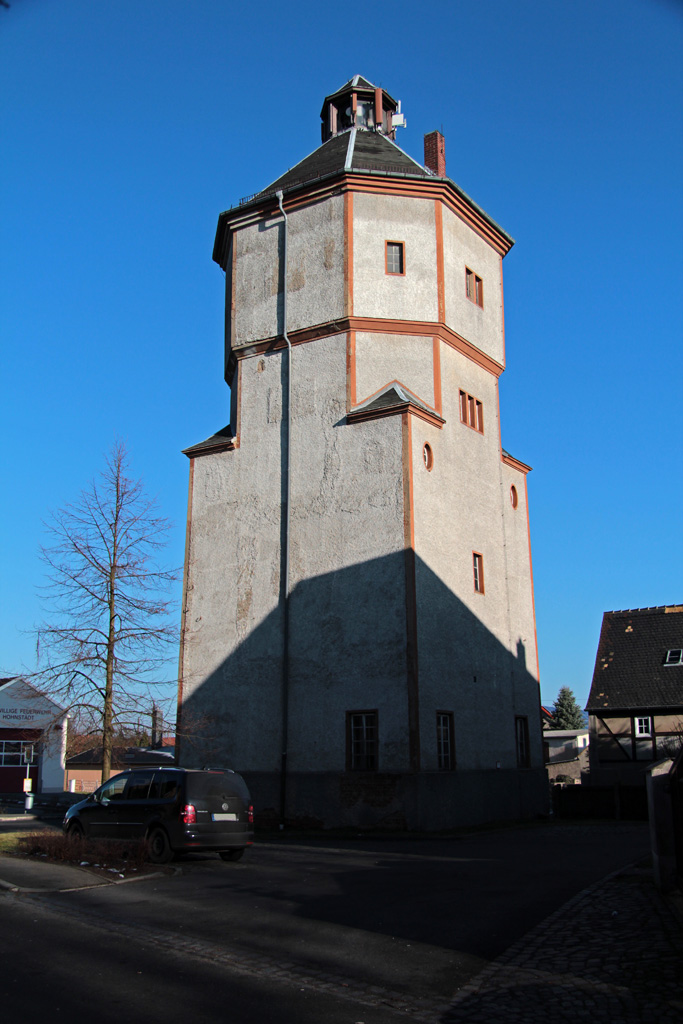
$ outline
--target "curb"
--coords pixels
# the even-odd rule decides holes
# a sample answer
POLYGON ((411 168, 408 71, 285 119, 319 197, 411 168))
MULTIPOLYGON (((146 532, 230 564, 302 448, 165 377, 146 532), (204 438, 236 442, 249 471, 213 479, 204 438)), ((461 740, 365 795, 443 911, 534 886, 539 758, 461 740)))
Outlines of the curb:
MULTIPOLYGON (((109 879, 103 876, 95 876, 102 880, 87 885, 48 889, 44 888, 23 886, 0 879, 0 889, 11 892, 18 893, 45 894, 59 892, 74 892, 114 885, 119 885, 149 880, 154 878, 171 877, 162 872, 153 872, 153 873, 132 877, 109 879)), ((174 874, 180 873, 180 869, 174 869, 174 874)))

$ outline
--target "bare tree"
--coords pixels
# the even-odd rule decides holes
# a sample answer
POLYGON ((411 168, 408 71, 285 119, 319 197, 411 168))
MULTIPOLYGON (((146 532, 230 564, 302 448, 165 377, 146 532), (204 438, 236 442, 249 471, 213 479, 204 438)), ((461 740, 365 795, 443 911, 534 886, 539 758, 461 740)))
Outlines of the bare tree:
POLYGON ((142 483, 128 476, 128 456, 123 443, 114 443, 99 481, 92 481, 75 503, 53 513, 45 525, 53 543, 40 551, 48 570, 44 593, 52 618, 37 629, 38 677, 45 688, 87 728, 103 736, 102 782, 110 775, 114 731, 125 725, 127 715, 139 717, 142 703, 151 704, 149 688, 161 685, 172 645, 177 644, 177 631, 169 618, 168 589, 178 573, 158 565, 159 552, 165 545, 170 522, 159 516, 156 502, 145 494, 142 483))

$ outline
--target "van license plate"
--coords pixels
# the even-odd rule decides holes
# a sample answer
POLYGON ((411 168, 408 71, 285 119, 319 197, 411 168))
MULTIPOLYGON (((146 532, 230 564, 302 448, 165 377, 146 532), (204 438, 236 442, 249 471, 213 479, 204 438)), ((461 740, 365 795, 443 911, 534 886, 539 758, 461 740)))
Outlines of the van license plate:
POLYGON ((238 817, 236 813, 215 813, 211 815, 213 821, 237 821, 238 817))

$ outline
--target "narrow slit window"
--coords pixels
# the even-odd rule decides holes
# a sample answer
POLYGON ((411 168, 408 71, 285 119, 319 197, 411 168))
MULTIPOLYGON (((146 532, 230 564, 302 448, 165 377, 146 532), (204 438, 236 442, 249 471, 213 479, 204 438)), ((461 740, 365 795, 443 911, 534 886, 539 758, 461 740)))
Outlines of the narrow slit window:
POLYGON ((479 553, 473 552, 473 569, 474 591, 478 593, 484 593, 484 578, 483 555, 479 553))
POLYGON ((386 241, 386 273, 390 275, 404 275, 405 271, 404 248, 404 243, 400 242, 386 241))
POLYGON ((468 299, 483 309, 484 302, 483 295, 483 280, 471 270, 466 267, 466 295, 468 299))
POLYGON ((517 766, 520 768, 528 768, 530 765, 530 756, 529 737, 528 718, 525 716, 515 716, 516 745, 517 753, 517 766))
POLYGON ((437 712, 436 716, 437 738, 437 762, 439 770, 453 770, 455 767, 455 756, 453 722, 453 714, 449 712, 437 712))

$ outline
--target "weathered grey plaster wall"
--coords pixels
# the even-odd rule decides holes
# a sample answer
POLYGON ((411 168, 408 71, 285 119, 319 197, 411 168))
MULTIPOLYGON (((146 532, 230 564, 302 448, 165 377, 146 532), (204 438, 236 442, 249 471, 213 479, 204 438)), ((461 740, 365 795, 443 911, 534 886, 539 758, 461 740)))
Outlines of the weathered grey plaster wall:
POLYGON ((380 762, 384 770, 400 770, 407 762, 405 728, 405 584, 403 560, 403 505, 400 419, 394 418, 354 424, 346 423, 346 336, 337 336, 295 348, 293 365, 292 508, 292 615, 291 770, 343 770, 345 763, 345 719, 347 710, 379 709, 381 745, 380 762))
MULTIPOLYGON (((341 317, 344 312, 344 229, 343 198, 338 196, 297 209, 288 214, 288 332, 341 317)), ((234 336, 231 340, 232 348, 239 348, 254 341, 275 336, 282 331, 282 292, 284 279, 279 254, 282 246, 283 218, 279 212, 272 218, 236 228, 233 237, 235 256, 234 288, 235 294, 234 336)))
MULTIPOLYGON (((506 551, 498 418, 496 378, 447 345, 442 346, 443 415, 447 423, 442 430, 414 419, 412 464, 414 476, 415 544, 418 561, 418 635, 423 766, 436 769, 435 711, 453 711, 458 766, 470 769, 516 768, 514 715, 527 713, 531 732, 536 732, 538 714, 538 690, 527 669, 535 670, 533 620, 529 621, 531 590, 527 556, 525 569, 521 554, 522 542, 514 530, 521 522, 519 512, 509 531, 516 543, 513 559, 506 551), (484 402, 484 435, 460 422, 458 395, 461 388, 484 402), (484 557, 484 594, 473 591, 473 551, 484 557), (431 445, 435 461, 431 472, 426 470, 421 452, 426 441, 431 445), (439 581, 450 598, 435 602, 435 587, 427 568, 439 581), (507 587, 508 561, 519 578, 512 588, 507 587)), ((540 740, 534 747, 534 763, 541 765, 540 740)))
MULTIPOLYGON (((383 768, 399 770, 407 765, 405 722, 405 590, 401 429, 398 417, 350 425, 345 418, 347 336, 336 336, 293 348, 293 381, 290 676, 291 770, 343 770, 345 762, 345 717, 348 710, 376 709, 380 712, 383 768)), ((279 765, 282 623, 280 598, 282 467, 282 392, 285 351, 242 360, 241 447, 235 451, 195 459, 184 678, 185 695, 191 715, 210 718, 217 752, 245 770, 274 771, 279 765)))
POLYGON ((337 196, 294 211, 289 215, 288 265, 289 277, 288 310, 288 330, 292 331, 308 326, 336 319, 344 315, 344 224, 343 197, 337 196))
POLYGON ((524 473, 502 463, 501 468, 501 501, 504 525, 506 565, 511 619, 513 630, 512 640, 515 645, 522 643, 527 670, 536 678, 540 677, 537 657, 535 620, 532 579, 532 566, 529 527, 529 516, 524 473), (514 486, 517 494, 517 509, 513 508, 511 497, 511 487, 514 486))
POLYGON ((495 250, 453 213, 444 207, 443 212, 443 232, 446 324, 500 364, 504 365, 503 309, 500 258, 495 250), (483 310, 467 297, 465 274, 466 266, 482 279, 484 288, 484 305, 483 310))
MULTIPOLYGON (((200 764, 226 755, 228 764, 245 763, 262 770, 277 770, 279 742, 278 696, 274 686, 282 651, 281 617, 279 609, 281 504, 281 369, 279 356, 242 361, 241 423, 243 444, 238 450, 195 458, 186 606, 183 678, 184 716, 183 731, 205 736, 204 750, 197 754, 200 764), (258 628, 258 646, 248 642, 258 628), (255 708, 262 708, 262 715, 254 715, 255 708)), ((194 761, 191 748, 185 743, 184 763, 194 761)))
POLYGON ((433 201, 355 192, 353 202, 353 313, 358 316, 411 320, 438 320, 435 214, 433 201), (387 240, 405 242, 405 274, 401 276, 386 274, 385 245, 387 240))
POLYGON ((281 269, 279 259, 279 251, 281 244, 282 218, 279 213, 272 218, 236 228, 232 236, 234 255, 234 314, 231 347, 236 349, 256 340, 275 336, 278 332, 281 315, 281 300, 278 296, 282 288, 281 269))
POLYGON ((356 332, 356 402, 360 403, 393 380, 399 381, 431 407, 435 405, 433 343, 432 337, 356 332))

